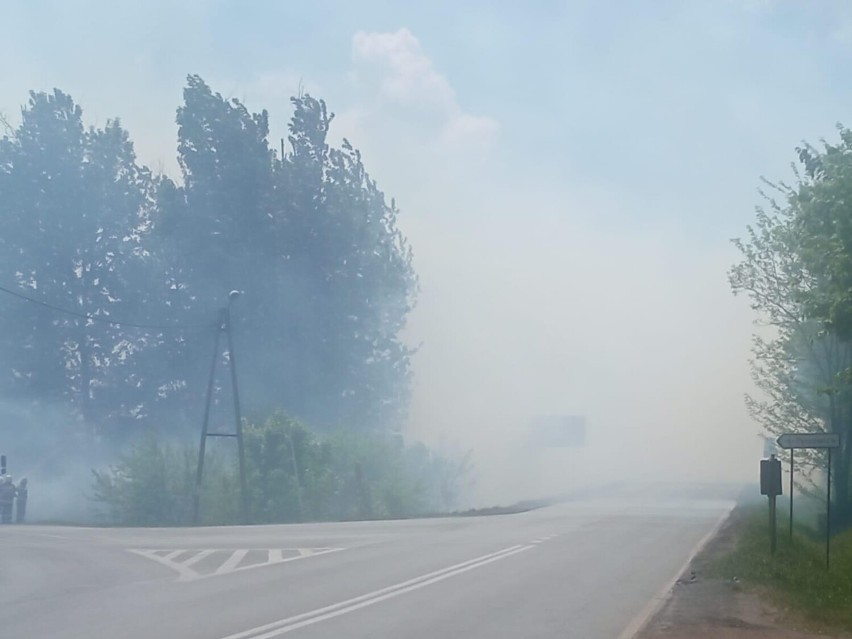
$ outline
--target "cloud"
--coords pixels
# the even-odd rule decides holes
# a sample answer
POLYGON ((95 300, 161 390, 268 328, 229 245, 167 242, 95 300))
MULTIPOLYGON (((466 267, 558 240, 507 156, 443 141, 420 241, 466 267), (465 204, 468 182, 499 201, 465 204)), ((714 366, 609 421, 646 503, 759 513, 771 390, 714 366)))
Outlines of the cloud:
POLYGON ((406 27, 391 33, 375 33, 359 32, 354 35, 352 53, 354 68, 352 76, 356 83, 375 94, 374 105, 376 109, 393 109, 428 125, 443 144, 455 147, 490 145, 495 141, 499 131, 499 124, 494 118, 468 113, 460 105, 455 91, 447 78, 436 70, 431 60, 423 51, 419 41, 406 27))

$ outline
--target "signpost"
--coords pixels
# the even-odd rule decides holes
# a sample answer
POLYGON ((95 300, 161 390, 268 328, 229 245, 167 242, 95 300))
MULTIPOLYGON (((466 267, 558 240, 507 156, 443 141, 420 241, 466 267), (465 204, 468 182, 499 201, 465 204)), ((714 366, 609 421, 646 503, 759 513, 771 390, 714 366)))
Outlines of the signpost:
POLYGON ((781 434, 777 439, 777 444, 784 449, 806 448, 827 449, 836 448, 840 446, 840 435, 837 433, 803 433, 799 434, 789 433, 781 434))
POLYGON ((528 443, 532 446, 538 448, 583 448, 586 444, 586 428, 585 417, 577 415, 552 415, 535 417, 531 422, 528 434, 528 443))
POLYGON ((567 491, 567 486, 576 483, 581 476, 579 470, 574 468, 576 453, 570 451, 584 448, 587 442, 586 429, 586 419, 584 415, 558 414, 541 414, 531 417, 524 434, 523 446, 526 454, 520 456, 531 480, 551 485, 562 485, 567 491))
POLYGON ((760 460, 760 484, 761 494, 768 496, 769 512, 770 552, 773 557, 776 551, 776 534, 777 530, 776 521, 776 497, 782 494, 781 462, 773 455, 768 459, 760 460))
POLYGON ((792 539, 793 521, 793 484, 794 462, 794 452, 796 448, 827 449, 828 453, 827 468, 826 534, 826 568, 829 569, 830 555, 831 473, 832 449, 840 447, 840 433, 784 433, 777 438, 777 443, 781 448, 790 450, 790 535, 792 539))

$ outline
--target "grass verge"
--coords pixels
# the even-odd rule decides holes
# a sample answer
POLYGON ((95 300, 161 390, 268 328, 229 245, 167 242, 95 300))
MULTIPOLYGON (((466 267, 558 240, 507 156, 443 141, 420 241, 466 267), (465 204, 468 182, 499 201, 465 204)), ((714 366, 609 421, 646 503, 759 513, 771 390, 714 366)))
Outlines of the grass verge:
POLYGON ((756 587, 765 592, 774 604, 806 621, 814 628, 852 632, 852 530, 836 535, 831 542, 831 569, 826 571, 824 541, 820 542, 799 531, 789 540, 785 521, 779 519, 776 557, 770 557, 767 505, 740 505, 734 515, 739 522, 734 545, 730 551, 714 559, 706 568, 710 575, 741 582, 748 587, 756 587))

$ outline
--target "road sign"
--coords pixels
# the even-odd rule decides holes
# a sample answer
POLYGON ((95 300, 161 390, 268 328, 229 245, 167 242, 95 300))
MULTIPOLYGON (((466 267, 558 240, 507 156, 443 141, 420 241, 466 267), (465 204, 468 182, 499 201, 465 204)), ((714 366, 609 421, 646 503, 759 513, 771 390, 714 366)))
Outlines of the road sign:
POLYGON ((780 461, 773 455, 768 459, 760 460, 760 485, 761 495, 768 495, 769 511, 770 537, 770 553, 774 558, 776 551, 776 539, 777 535, 776 512, 776 497, 782 494, 782 473, 780 461))
POLYGON ((774 457, 774 454, 771 459, 760 461, 760 486, 761 494, 774 497, 782 494, 782 475, 781 462, 774 457))
POLYGON ((528 441, 533 447, 548 448, 573 448, 584 447, 586 443, 586 432, 585 417, 574 415, 555 415, 553 416, 540 416, 533 419, 528 432, 528 441))
POLYGON ((784 449, 805 448, 820 448, 825 449, 838 448, 840 445, 840 435, 837 433, 803 433, 799 434, 791 433, 786 433, 781 435, 777 438, 777 442, 780 447, 784 449))

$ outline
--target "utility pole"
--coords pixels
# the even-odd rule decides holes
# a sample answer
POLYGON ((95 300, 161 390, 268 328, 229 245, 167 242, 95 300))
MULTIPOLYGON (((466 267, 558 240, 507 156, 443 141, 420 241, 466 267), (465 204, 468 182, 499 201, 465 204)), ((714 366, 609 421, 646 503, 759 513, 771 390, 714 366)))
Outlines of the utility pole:
POLYGON ((293 439, 293 429, 291 425, 288 436, 292 467, 296 486, 297 501, 299 512, 299 517, 300 521, 304 520, 304 509, 302 493, 302 486, 295 450, 293 439))
POLYGON ((242 523, 246 524, 250 523, 249 497, 246 478, 244 446, 236 362, 233 341, 231 315, 231 303, 239 297, 240 292, 235 290, 230 292, 228 306, 219 310, 213 353, 209 377, 199 450, 193 506, 193 523, 197 524, 199 520, 200 501, 203 478, 203 468, 206 449, 206 441, 208 437, 232 437, 237 439, 239 475, 241 496, 240 507, 242 523), (209 432, 209 420, 214 388, 216 367, 221 356, 220 343, 222 333, 225 333, 228 358, 228 365, 230 369, 235 425, 234 432, 209 432))

